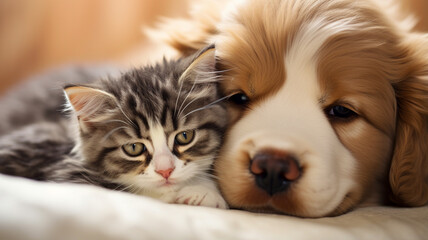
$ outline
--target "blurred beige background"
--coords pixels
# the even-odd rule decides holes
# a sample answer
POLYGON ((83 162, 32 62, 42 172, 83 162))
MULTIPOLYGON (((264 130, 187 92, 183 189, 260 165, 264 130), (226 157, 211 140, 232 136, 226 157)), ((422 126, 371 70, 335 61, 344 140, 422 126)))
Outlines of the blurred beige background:
MULTIPOLYGON (((0 94, 10 87, 28 76, 59 65, 70 63, 90 63, 106 61, 124 64, 137 64, 153 57, 153 45, 146 40, 142 33, 143 26, 153 26, 160 16, 186 16, 188 5, 187 0, 128 0, 124 1, 112 0, 0 0, 0 94)), ((403 0, 403 10, 412 10, 421 20, 417 29, 428 32, 428 0, 403 0)))
MULTIPOLYGON (((128 0, 124 1, 112 0, 0 0, 0 94, 8 88, 28 76, 53 67, 69 63, 91 63, 104 61, 117 62, 135 61, 136 52, 151 52, 151 45, 145 40, 142 30, 144 26, 152 26, 162 16, 185 16, 187 9, 187 0, 128 0)), ((150 57, 143 54, 142 58, 150 57)))

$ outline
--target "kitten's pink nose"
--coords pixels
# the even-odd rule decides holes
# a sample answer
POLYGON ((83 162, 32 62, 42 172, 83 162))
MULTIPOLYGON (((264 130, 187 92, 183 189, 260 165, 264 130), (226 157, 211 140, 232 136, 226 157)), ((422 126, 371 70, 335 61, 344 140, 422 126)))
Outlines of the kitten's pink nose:
POLYGON ((168 179, 171 174, 175 168, 168 168, 170 169, 160 170, 155 170, 155 172, 162 176, 166 179, 168 179))

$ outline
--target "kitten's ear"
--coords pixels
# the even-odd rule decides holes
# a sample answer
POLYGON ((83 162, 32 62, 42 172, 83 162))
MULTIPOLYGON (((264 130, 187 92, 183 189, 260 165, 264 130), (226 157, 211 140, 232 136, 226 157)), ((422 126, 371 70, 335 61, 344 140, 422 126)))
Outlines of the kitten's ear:
POLYGON ((214 45, 210 45, 197 53, 192 58, 190 65, 186 69, 179 80, 190 79, 197 82, 213 82, 215 79, 215 66, 216 64, 215 49, 214 45))
POLYGON ((70 107, 74 111, 77 116, 80 125, 85 129, 89 127, 92 123, 102 121, 111 110, 115 109, 116 104, 116 100, 114 96, 104 91, 95 88, 82 86, 72 86, 68 87, 65 87, 64 90, 66 97, 70 107))

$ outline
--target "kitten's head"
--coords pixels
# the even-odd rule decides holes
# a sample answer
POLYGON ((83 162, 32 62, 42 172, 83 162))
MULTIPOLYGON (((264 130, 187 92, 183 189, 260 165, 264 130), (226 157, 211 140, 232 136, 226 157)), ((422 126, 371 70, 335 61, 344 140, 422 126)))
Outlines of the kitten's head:
POLYGON ((213 47, 209 47, 192 56, 174 61, 165 61, 161 64, 134 70, 123 74, 119 79, 109 79, 103 80, 92 86, 71 86, 65 88, 66 97, 77 120, 80 132, 78 147, 87 162, 102 172, 104 176, 135 191, 144 190, 168 191, 179 187, 187 182, 207 174, 219 149, 227 123, 226 110, 219 91, 215 71, 215 52, 213 47))

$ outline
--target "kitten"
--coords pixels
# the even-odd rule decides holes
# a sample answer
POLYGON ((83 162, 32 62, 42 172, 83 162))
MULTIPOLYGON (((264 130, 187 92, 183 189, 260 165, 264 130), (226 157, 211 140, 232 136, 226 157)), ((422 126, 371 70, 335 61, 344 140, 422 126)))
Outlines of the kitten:
POLYGON ((161 64, 127 72, 117 79, 105 79, 91 85, 72 85, 64 89, 69 109, 72 113, 71 119, 64 119, 54 122, 39 122, 28 125, 0 138, 0 172, 45 181, 87 183, 114 189, 150 196, 166 202, 226 208, 227 206, 211 177, 211 167, 220 147, 227 124, 227 112, 216 81, 214 47, 209 47, 192 56, 174 61, 165 61, 161 64))

